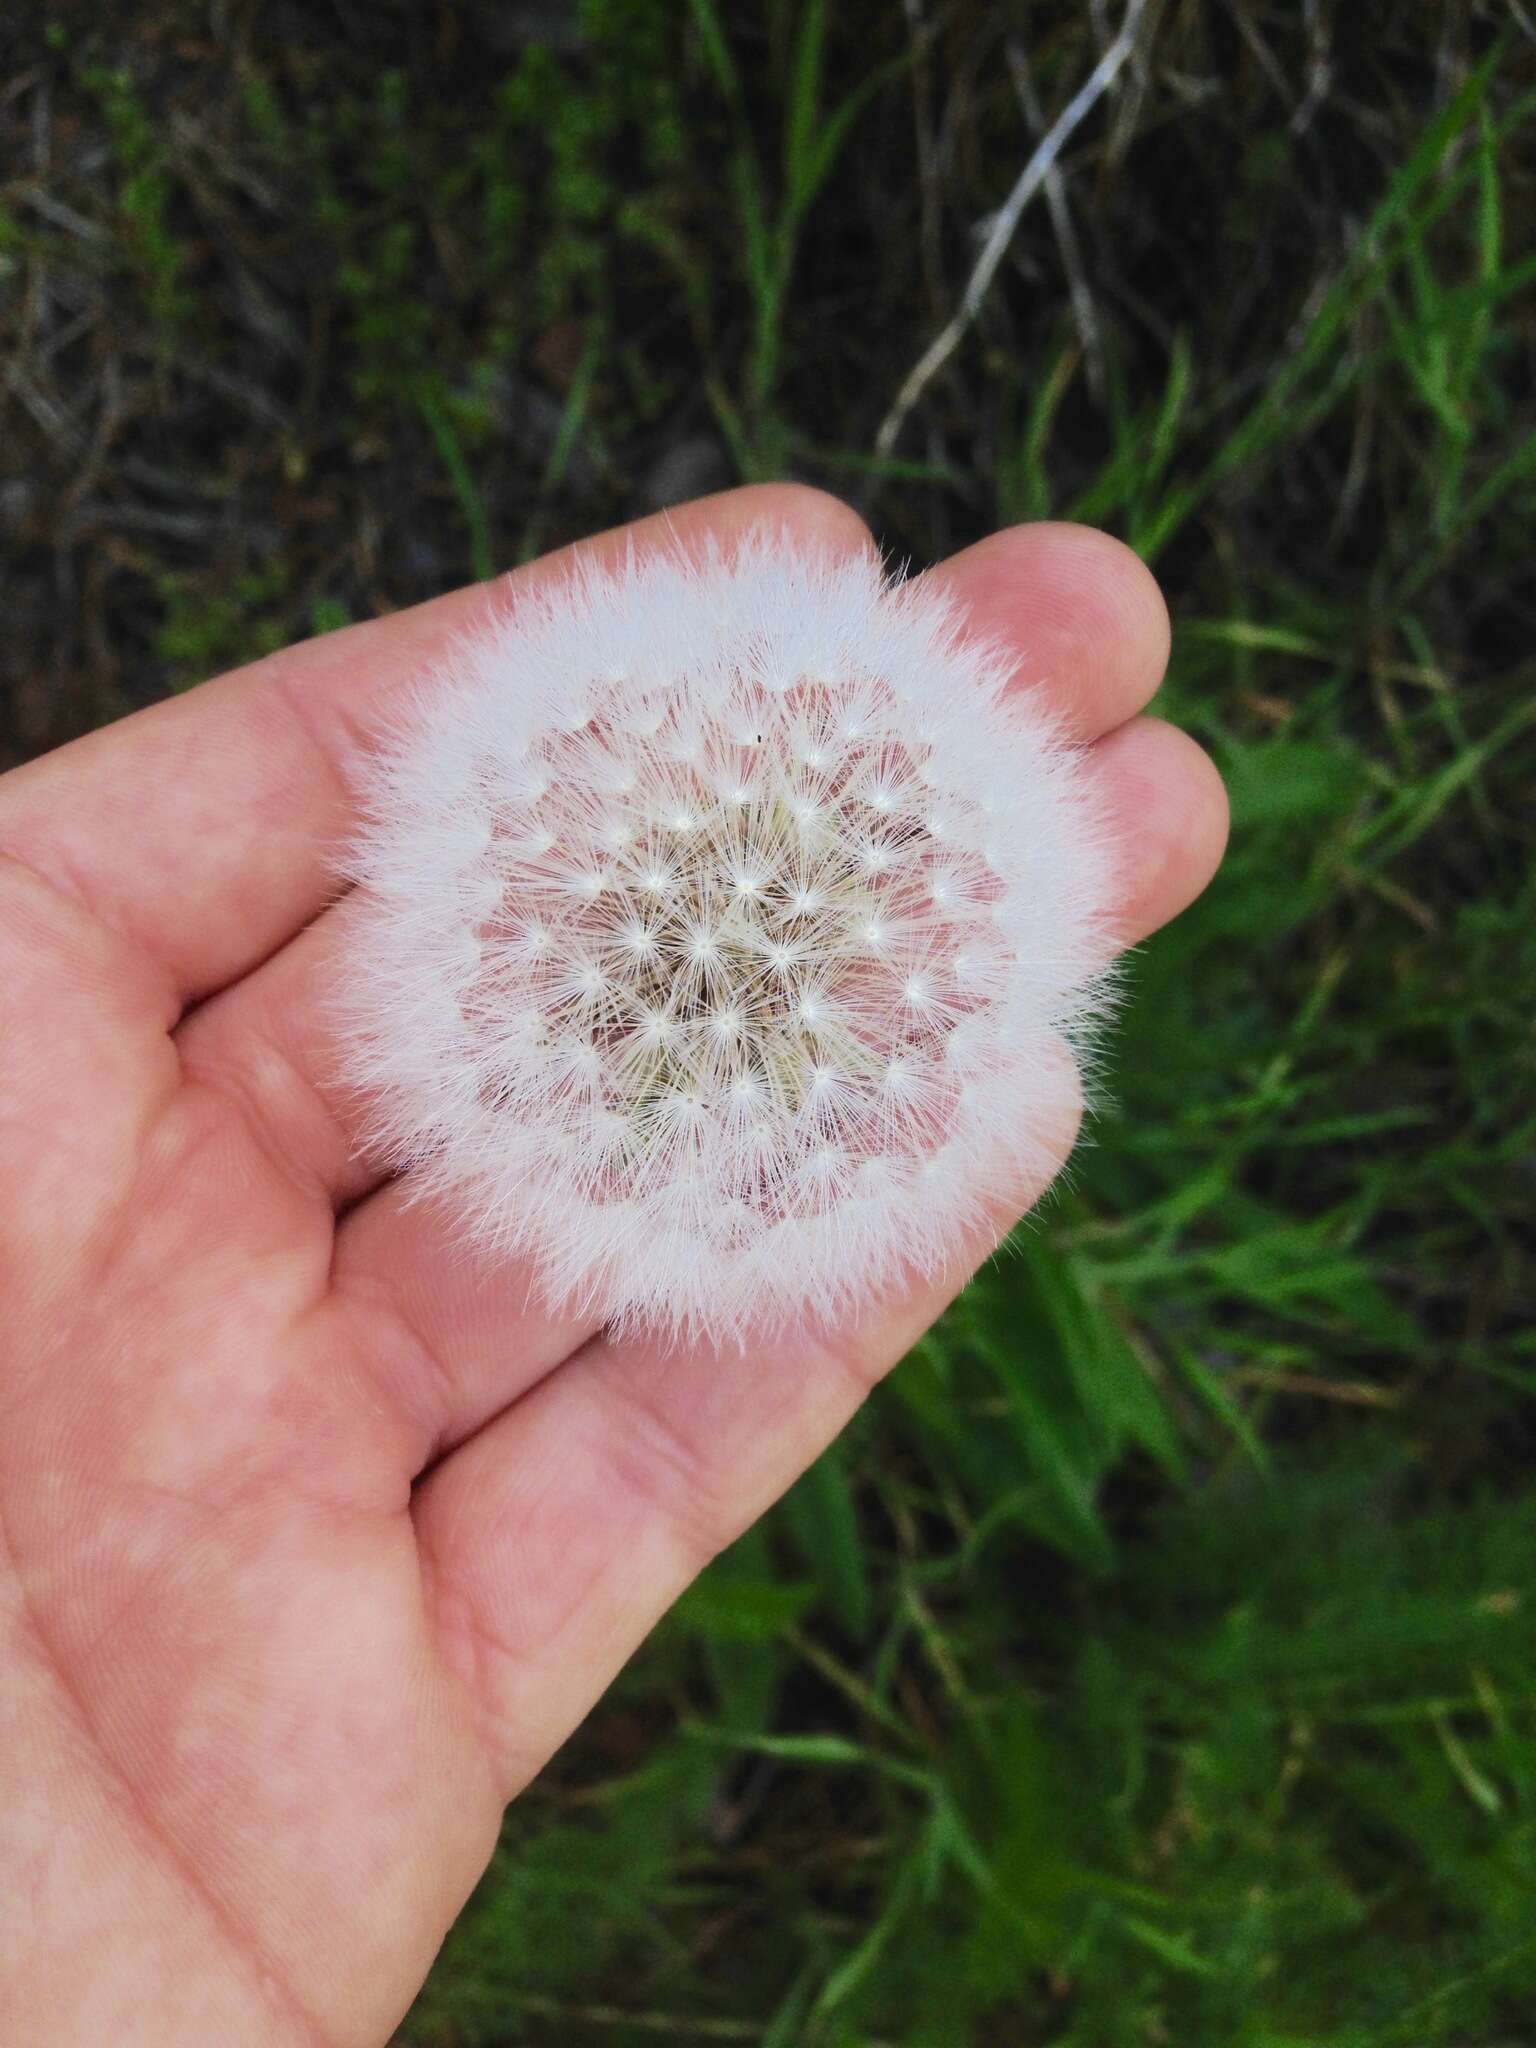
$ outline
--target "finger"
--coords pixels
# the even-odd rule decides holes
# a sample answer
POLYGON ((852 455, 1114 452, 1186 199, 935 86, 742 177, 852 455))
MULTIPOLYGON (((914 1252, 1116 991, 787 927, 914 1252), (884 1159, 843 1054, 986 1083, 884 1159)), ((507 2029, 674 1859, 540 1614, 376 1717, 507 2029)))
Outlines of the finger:
POLYGON ((1001 530, 928 572, 924 580, 940 587, 961 606, 969 631, 1004 648, 1019 687, 1035 690, 1059 713, 1070 736, 1093 741, 1140 711, 1159 687, 1169 654, 1168 611, 1153 575, 1129 548, 1102 531, 1074 524, 1046 522, 1001 530))
POLYGON ((415 1473, 453 1448, 579 1350, 600 1326, 599 1319, 553 1306, 541 1292, 533 1262, 469 1242, 459 1216, 444 1203, 424 1196, 408 1178, 392 1182, 359 1206, 338 1230, 327 1313, 332 1330, 389 1412, 403 1425, 415 1473))
MULTIPOLYGON (((567 549, 501 579, 296 646, 92 734, 0 779, 0 850, 23 860, 160 963, 182 1002, 204 994, 248 971, 313 917, 332 891, 330 864, 349 824, 356 768, 379 718, 455 635, 570 563, 567 549)), ((867 530, 848 506, 809 487, 764 484, 703 499, 579 545, 597 556, 710 534, 726 539, 757 523, 786 524, 801 536, 844 545, 867 544, 867 530)))
POLYGON ((481 1707, 484 1737, 510 1797, 581 1720, 633 1650, 706 1562, 750 1525, 839 1433, 871 1388, 925 1330, 1022 1210, 1036 1200, 1072 1146, 1078 1111, 1075 1071, 1063 1052, 1058 1095, 1043 1123, 1040 1152, 945 1270, 919 1277, 852 1326, 825 1336, 793 1335, 761 1346, 672 1348, 653 1340, 599 1337, 435 1469, 417 1490, 414 1510, 434 1614, 446 1650, 481 1707))
POLYGON ((337 903, 240 982, 192 1009, 173 1034, 185 1077, 218 1091, 236 1107, 286 1176, 322 1205, 334 1209, 359 1200, 387 1178, 385 1167, 364 1148, 366 1105, 343 1081, 333 1013, 340 978, 347 970, 348 935, 355 912, 350 897, 337 903))
MULTIPOLYGON (((561 1318, 541 1303, 532 1271, 523 1262, 506 1265, 456 1249, 455 1224, 436 1204, 413 1201, 410 1186, 403 1182, 386 1187, 344 1219, 338 1231, 332 1277, 340 1312, 383 1364, 389 1385, 416 1403, 412 1418, 427 1454, 461 1442, 585 1341, 596 1327, 592 1319, 561 1318)), ((1120 852, 1121 899, 1115 927, 1123 944, 1135 943, 1184 908, 1206 884, 1219 859, 1226 828, 1226 798, 1216 771, 1198 745, 1160 721, 1143 717, 1098 743, 1088 755, 1120 852)))
POLYGON ((1149 936, 1193 903, 1216 873, 1226 846, 1229 818, 1227 794, 1219 773, 1204 749, 1184 732, 1160 719, 1143 715, 1107 735, 1090 750, 1089 764, 1102 796, 1116 852, 1117 899, 1110 923, 1121 946, 1132 946, 1149 936))

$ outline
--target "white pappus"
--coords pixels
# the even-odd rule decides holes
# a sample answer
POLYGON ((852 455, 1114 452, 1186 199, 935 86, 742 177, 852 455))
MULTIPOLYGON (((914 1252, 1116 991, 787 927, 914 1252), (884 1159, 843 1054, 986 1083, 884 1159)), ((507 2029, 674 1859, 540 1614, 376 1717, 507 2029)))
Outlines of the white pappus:
POLYGON ((1063 1041, 1081 1063, 1105 1007, 1111 846, 1081 760, 996 649, 967 637, 955 609, 921 582, 891 583, 871 556, 832 557, 765 532, 700 558, 673 552, 578 568, 526 594, 451 651, 372 761, 363 827, 347 864, 357 888, 343 1010, 348 1077, 371 1104, 371 1142, 421 1190, 449 1200, 477 1240, 528 1258, 542 1294, 578 1313, 717 1337, 850 1312, 906 1273, 942 1269, 996 1198, 1040 1170, 1074 1085, 1063 1041))

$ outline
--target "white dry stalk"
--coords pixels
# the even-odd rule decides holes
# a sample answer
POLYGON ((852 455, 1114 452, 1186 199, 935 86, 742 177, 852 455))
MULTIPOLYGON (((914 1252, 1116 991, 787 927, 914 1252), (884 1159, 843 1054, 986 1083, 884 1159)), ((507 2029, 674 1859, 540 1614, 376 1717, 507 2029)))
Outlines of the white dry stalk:
POLYGON ((875 454, 882 459, 890 456, 906 420, 937 372, 943 367, 981 310, 994 277, 1029 202, 1046 183, 1066 142, 1111 86, 1134 49, 1135 32, 1147 0, 1128 0, 1121 28, 1082 85, 1032 152, 1002 207, 994 217, 956 311, 910 371, 875 437, 875 454))
POLYGON ((617 571, 577 568, 458 645, 375 760, 365 828, 349 866, 358 887, 345 1015, 351 1079, 375 1104, 373 1142, 424 1191, 451 1200, 474 1239, 529 1257, 544 1295, 585 1313, 716 1336, 852 1309, 901 1273, 942 1268, 992 1204, 1032 1174, 1047 1177, 1092 1025, 1103 1011, 1111 851, 1080 762, 998 651, 965 636, 954 609, 920 583, 889 584, 872 557, 831 558, 761 532, 729 553, 632 557, 617 571))

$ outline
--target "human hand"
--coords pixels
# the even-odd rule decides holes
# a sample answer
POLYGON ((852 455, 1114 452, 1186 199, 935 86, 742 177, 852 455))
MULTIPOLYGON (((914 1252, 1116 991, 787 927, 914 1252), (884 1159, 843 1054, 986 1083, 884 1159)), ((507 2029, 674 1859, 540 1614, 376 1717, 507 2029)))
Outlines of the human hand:
MULTIPOLYGON (((392 2030, 490 1853, 503 1806, 548 1759, 692 1575, 790 1485, 1041 1188, 1026 1184, 951 1273, 923 1278, 837 1337, 776 1342, 772 1358, 614 1338, 532 1303, 525 1271, 468 1255, 443 1219, 358 1156, 352 1106, 332 1085, 324 999, 342 956, 328 879, 369 729, 452 635, 502 599, 494 584, 328 635, 128 719, 0 779, 0 1539, 0 1750, 7 1776, 0 1846, 0 2038, 69 2044, 379 2044, 392 2030)), ((1123 547, 1086 529, 1039 525, 998 535, 934 570, 981 631, 1017 648, 1019 681, 1049 693, 1080 737, 1124 834, 1117 930, 1130 944, 1185 907, 1214 871, 1226 828, 1215 770, 1191 740, 1138 712, 1161 679, 1168 624, 1151 577, 1123 547)), ((762 486, 702 501, 586 546, 692 545, 764 522, 836 549, 869 544, 850 510, 800 487, 762 486)), ((516 576, 558 573, 558 555, 516 576)))

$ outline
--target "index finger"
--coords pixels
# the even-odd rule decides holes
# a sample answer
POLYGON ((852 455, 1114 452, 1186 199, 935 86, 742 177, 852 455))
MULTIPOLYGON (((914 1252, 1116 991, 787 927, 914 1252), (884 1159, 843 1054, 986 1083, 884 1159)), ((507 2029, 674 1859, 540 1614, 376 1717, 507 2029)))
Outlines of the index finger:
MULTIPOLYGON (((387 707, 458 635, 512 595, 567 570, 574 550, 568 548, 499 579, 296 645, 91 734, 0 778, 0 852, 22 861, 156 960, 183 1005, 242 976, 311 920, 334 892, 333 859, 352 818, 354 771, 387 707)), ((842 548, 869 544, 867 530, 852 509, 825 493, 800 485, 760 485, 717 494, 577 544, 581 553, 616 557, 628 548, 731 539, 757 524, 783 525, 802 540, 842 548)))

